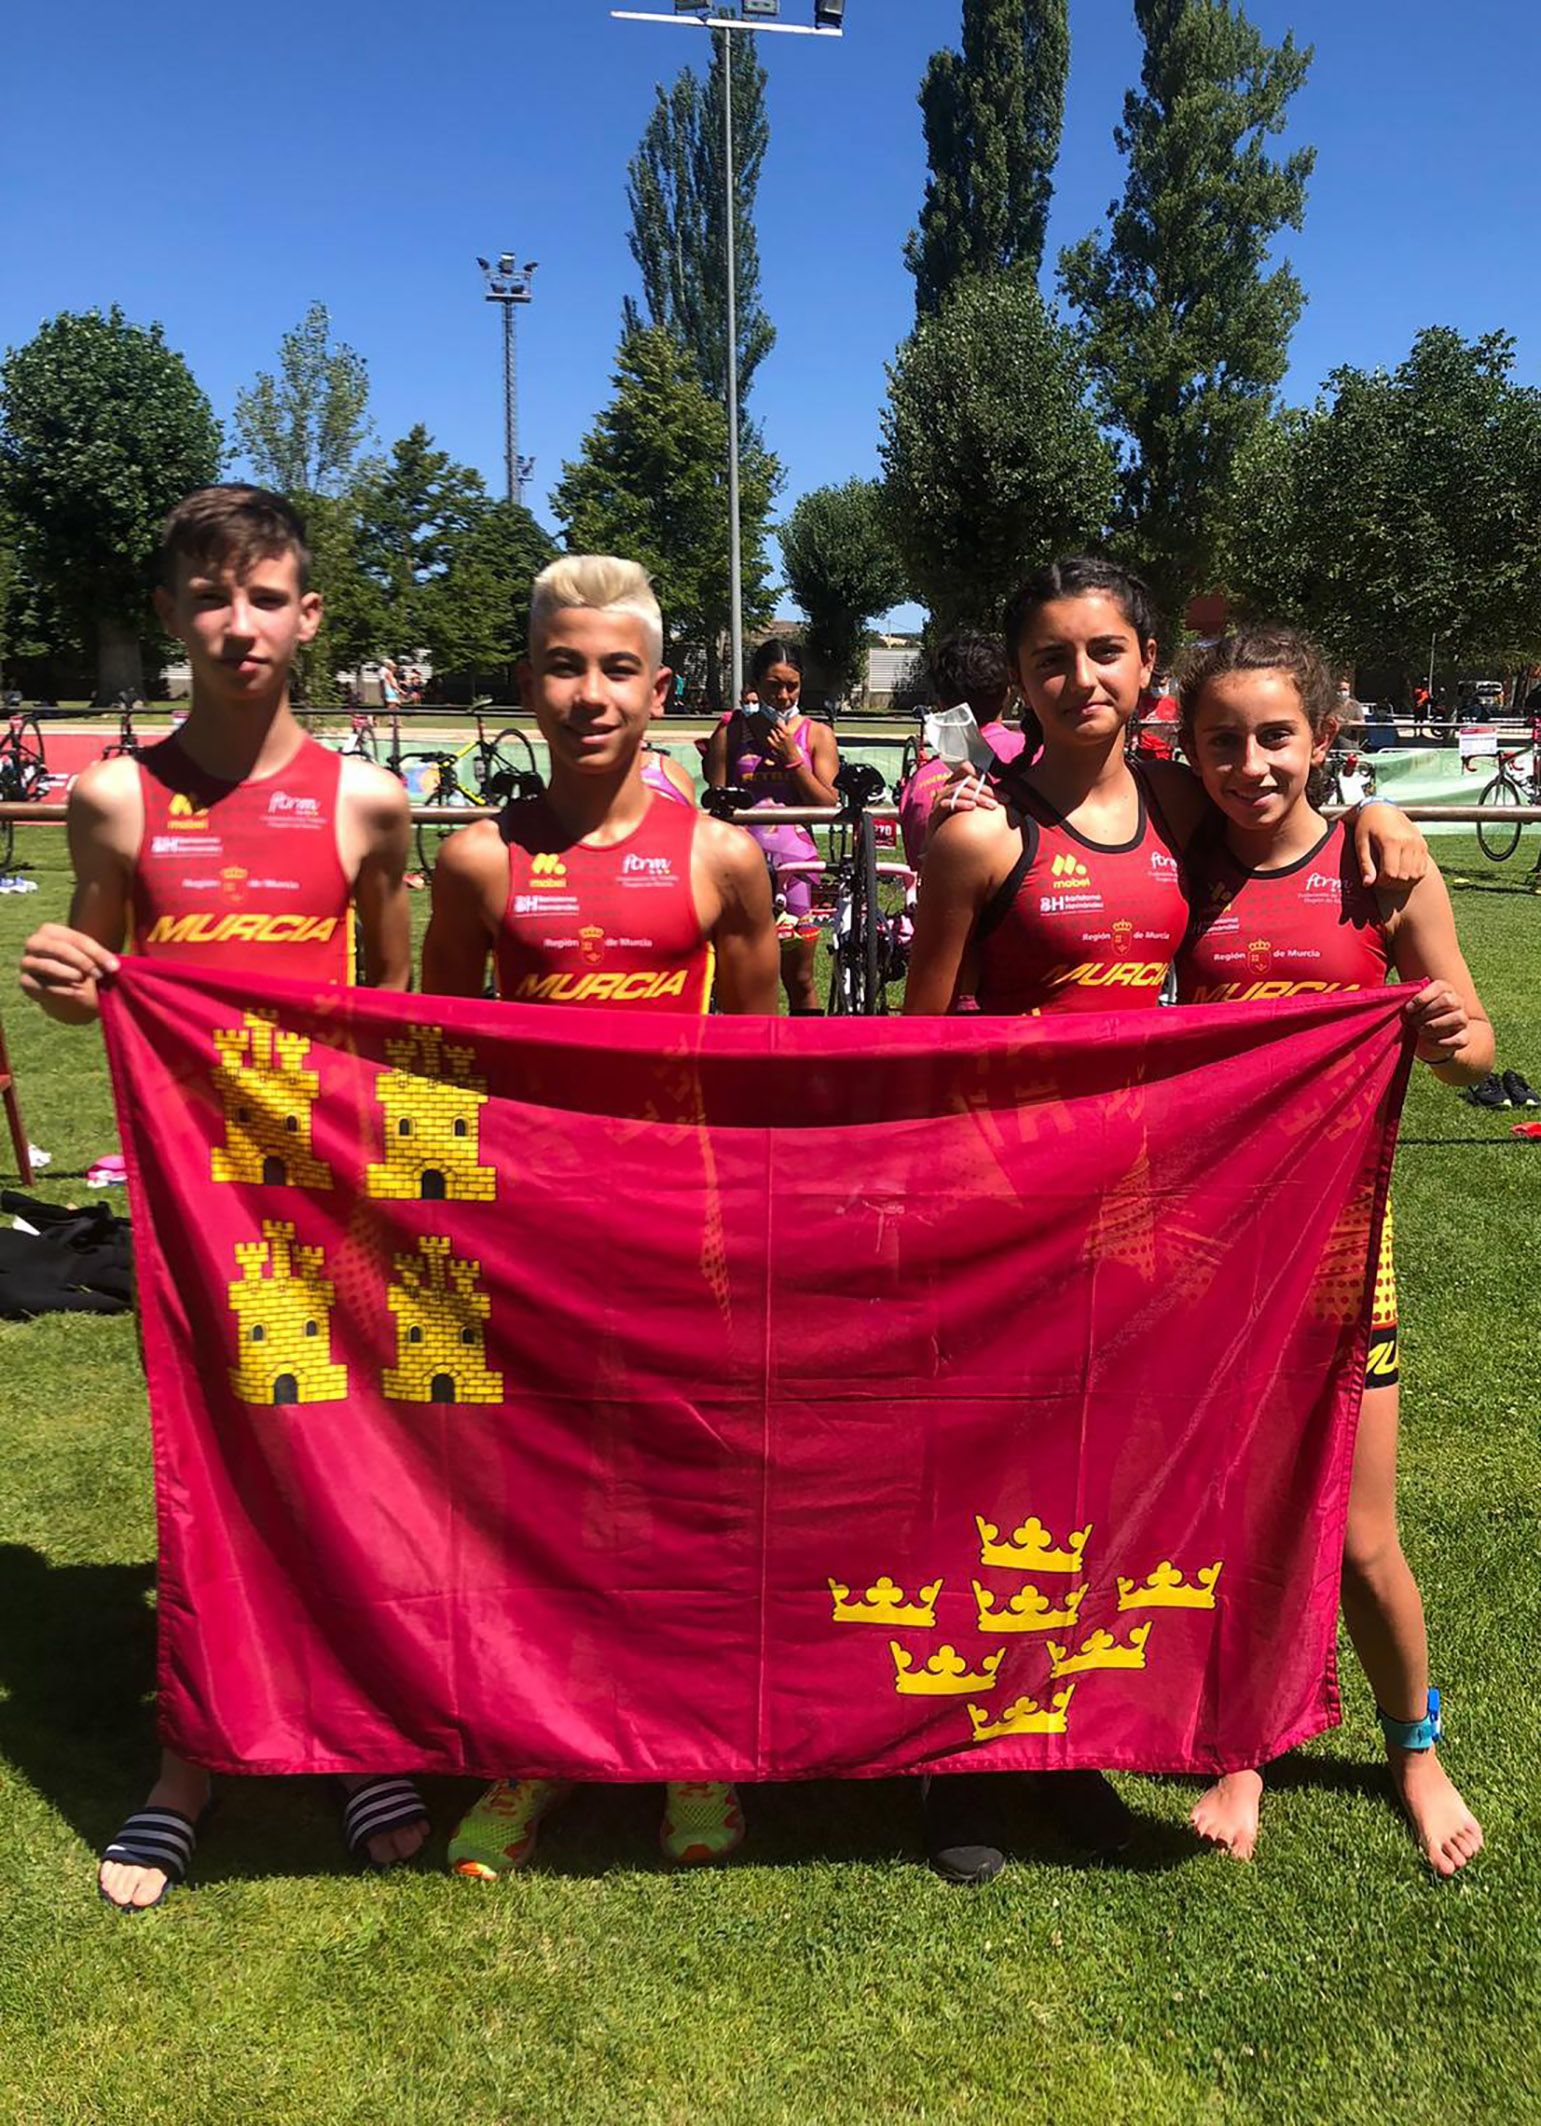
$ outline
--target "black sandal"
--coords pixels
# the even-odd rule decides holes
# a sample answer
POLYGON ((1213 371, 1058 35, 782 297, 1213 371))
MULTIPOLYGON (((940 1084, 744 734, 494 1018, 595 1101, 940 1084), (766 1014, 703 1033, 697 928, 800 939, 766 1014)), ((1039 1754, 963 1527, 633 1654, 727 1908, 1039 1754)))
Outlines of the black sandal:
POLYGON ((350 1855, 380 1872, 405 1863, 396 1860, 382 1865, 373 1861, 368 1854, 368 1840, 382 1833, 420 1822, 428 1824, 428 1811, 416 1787, 405 1777, 384 1775, 368 1778, 346 1798, 343 1814, 343 1834, 350 1855))
POLYGON ((114 1910, 128 1917, 155 1909, 173 1888, 185 1883, 197 1844, 198 1830, 208 1810, 195 1822, 180 1811, 164 1807, 149 1807, 130 1815, 116 1838, 100 1854, 101 1861, 159 1870, 167 1877, 160 1895, 144 1904, 122 1903, 111 1897, 98 1879, 98 1895, 114 1910))

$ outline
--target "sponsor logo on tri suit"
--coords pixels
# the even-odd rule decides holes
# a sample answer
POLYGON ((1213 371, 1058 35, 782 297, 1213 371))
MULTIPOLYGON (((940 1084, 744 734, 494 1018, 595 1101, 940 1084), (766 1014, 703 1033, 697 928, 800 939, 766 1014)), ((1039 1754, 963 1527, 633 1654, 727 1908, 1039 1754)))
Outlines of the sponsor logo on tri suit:
POLYGON ((324 943, 334 935, 341 919, 336 916, 322 917, 293 913, 267 914, 245 912, 220 915, 200 912, 187 915, 157 917, 148 937, 151 944, 204 945, 236 942, 267 945, 324 943))
POLYGON ((513 906, 515 915, 576 915, 580 905, 578 895, 563 890, 562 882, 558 881, 552 890, 520 894, 514 897, 513 906))
POLYGON ((561 1002, 608 1002, 618 1004, 642 1003, 683 994, 690 971, 682 968, 673 970, 608 971, 595 973, 562 972, 550 973, 526 972, 514 992, 514 1000, 561 1002))
POLYGON ((1303 898, 1307 903, 1331 901, 1336 902, 1342 893, 1342 878, 1336 874, 1314 871, 1307 875, 1303 885, 1303 898))
POLYGON ((322 826, 320 800, 310 796, 295 797, 277 790, 270 795, 267 807, 267 817, 269 824, 287 827, 317 828, 322 826))
POLYGON ((182 793, 175 793, 168 803, 168 819, 176 821, 182 831, 202 830, 208 826, 208 809, 197 806, 191 798, 182 793))
POLYGON ((541 852, 532 856, 530 864, 530 885, 536 892, 559 891, 565 888, 567 876, 565 862, 555 853, 541 852))
POLYGON ((1114 920, 1111 929, 1111 943, 1114 950, 1121 955, 1129 951, 1134 941, 1134 925, 1132 921, 1125 919, 1114 920))
POLYGON ((1083 914, 1100 912, 1104 905, 1102 895, 1093 887, 1090 873, 1080 858, 1069 852, 1054 855, 1049 869, 1056 890, 1039 898, 1039 912, 1046 914, 1069 913, 1083 914))
POLYGON ((629 854, 622 858, 620 884, 624 887, 671 885, 675 882, 675 874, 669 857, 652 857, 629 854))
POLYGON ((218 857, 222 852, 222 839, 217 835, 197 836, 179 833, 175 834, 156 834, 151 837, 149 853, 153 856, 186 856, 195 855, 201 858, 218 857))
POLYGON ((1152 848, 1150 855, 1150 868, 1153 879, 1175 880, 1179 869, 1177 859, 1167 852, 1159 848, 1152 848))
POLYGON ((1254 939, 1247 945, 1245 957, 1248 968, 1254 973, 1260 975, 1268 974, 1272 965, 1272 947, 1267 939, 1254 939))
POLYGON ((602 966, 604 958, 604 931, 601 925, 584 925, 578 933, 579 956, 585 965, 593 967, 602 966))

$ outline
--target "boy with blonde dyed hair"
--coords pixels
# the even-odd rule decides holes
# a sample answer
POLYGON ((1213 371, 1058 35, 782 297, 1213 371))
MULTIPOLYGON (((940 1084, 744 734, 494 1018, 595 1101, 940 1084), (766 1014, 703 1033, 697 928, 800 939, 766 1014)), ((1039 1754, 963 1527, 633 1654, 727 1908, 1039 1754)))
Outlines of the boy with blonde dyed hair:
POLYGON ((643 628, 648 653, 655 671, 663 662, 663 630, 661 609, 646 570, 636 562, 619 557, 598 555, 567 555, 558 558, 539 573, 533 581, 530 629, 532 651, 558 613, 585 608, 637 620, 643 628))
MULTIPOLYGON (((776 1007, 779 963, 768 874, 760 851, 747 833, 668 800, 643 779, 643 739, 669 697, 673 675, 662 663, 662 617, 645 570, 619 557, 578 555, 556 560, 534 580, 528 659, 518 667, 521 696, 550 750, 549 789, 451 835, 434 867, 432 916, 423 950, 422 987, 429 994, 480 996, 492 956, 499 997, 512 1001, 633 1011, 704 1012, 713 998, 722 1012, 772 1014, 776 1007)), ((450 1864, 458 1873, 489 1880, 523 1866, 534 1854, 540 1821, 567 1789, 556 1781, 510 1780, 494 1784, 465 1818, 450 1843, 450 1864)), ((706 1781, 669 1785, 661 1836, 666 1855, 686 1864, 721 1859, 742 1841, 743 1821, 732 1785, 706 1781)))

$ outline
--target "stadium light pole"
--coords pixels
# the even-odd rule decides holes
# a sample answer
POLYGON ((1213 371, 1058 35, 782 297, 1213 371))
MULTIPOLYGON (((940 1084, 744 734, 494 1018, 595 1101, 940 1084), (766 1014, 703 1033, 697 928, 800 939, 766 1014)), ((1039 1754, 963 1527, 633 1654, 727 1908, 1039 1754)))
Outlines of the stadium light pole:
POLYGON ((533 472, 534 458, 520 458, 518 447, 517 364, 515 325, 515 309, 532 301, 532 280, 539 261, 531 261, 517 268, 513 252, 500 253, 495 265, 480 256, 477 261, 485 280, 485 300, 501 306, 502 318, 506 488, 508 500, 522 504, 524 484, 533 472))
POLYGON ((730 666, 731 706, 736 708, 743 693, 743 643, 736 272, 736 186, 732 117, 732 32, 772 33, 839 38, 843 33, 845 0, 814 0, 812 25, 784 23, 778 19, 782 0, 736 0, 742 14, 729 7, 717 11, 700 0, 675 0, 673 14, 612 8, 612 19, 698 27, 722 36, 724 71, 724 272, 726 307, 730 600, 730 666))

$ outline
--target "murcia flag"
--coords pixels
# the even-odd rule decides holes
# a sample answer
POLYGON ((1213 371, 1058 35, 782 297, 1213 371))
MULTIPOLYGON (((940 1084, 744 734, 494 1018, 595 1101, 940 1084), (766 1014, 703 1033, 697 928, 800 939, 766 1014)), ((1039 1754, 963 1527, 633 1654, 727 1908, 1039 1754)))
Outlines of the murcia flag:
POLYGON ((196 1762, 235 1772, 401 1769, 622 1779, 779 1777, 1035 1765, 1207 1771, 1262 1762, 1335 1719, 1333 1652, 1342 1533, 1378 1232, 1406 1068, 1401 989, 1260 1005, 1017 1020, 696 1020, 252 984, 125 960, 104 1011, 130 1177, 160 1493, 160 1717, 165 1740, 196 1762))

